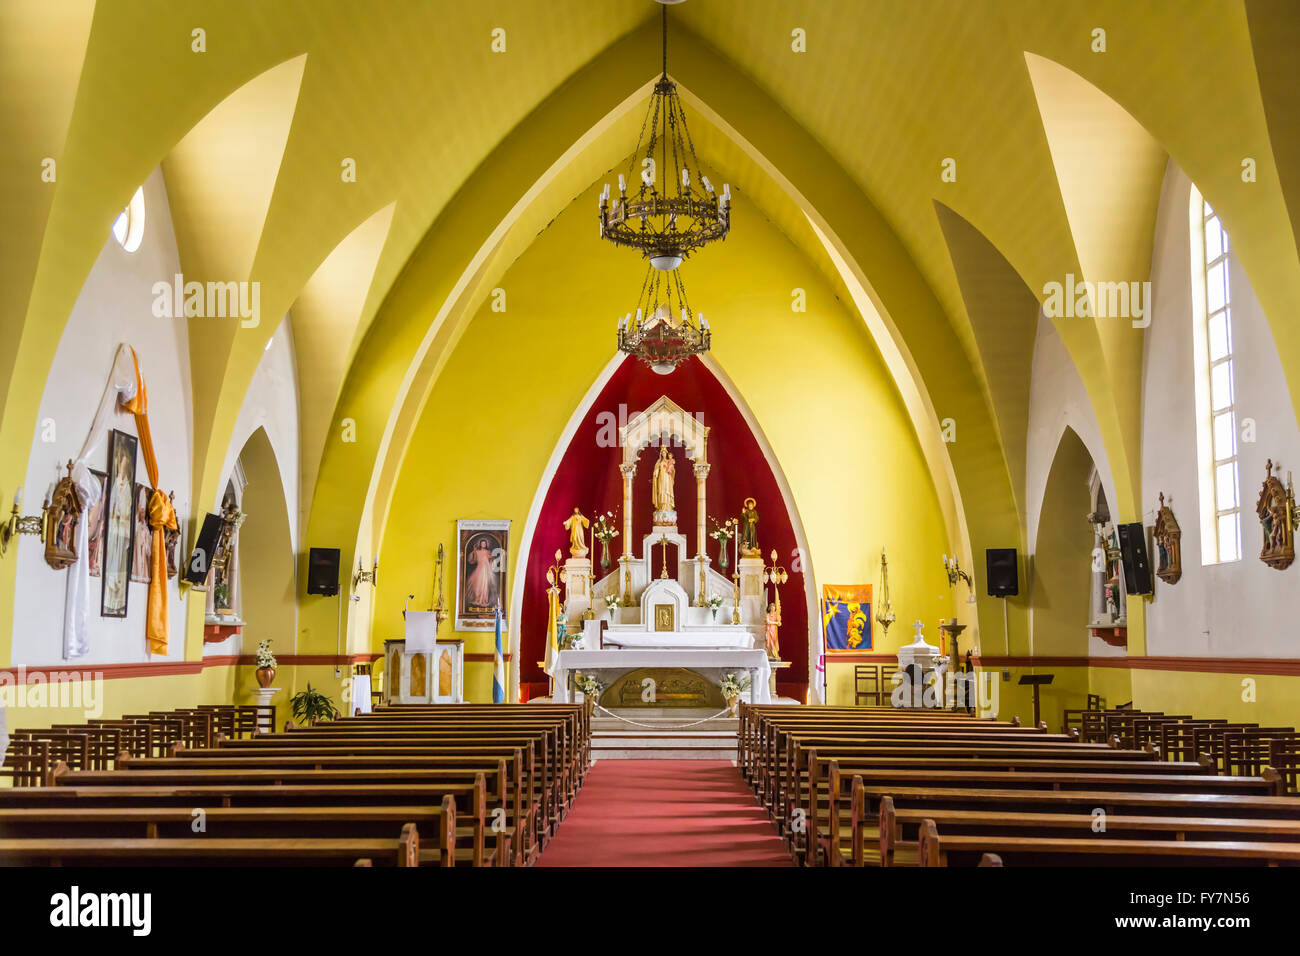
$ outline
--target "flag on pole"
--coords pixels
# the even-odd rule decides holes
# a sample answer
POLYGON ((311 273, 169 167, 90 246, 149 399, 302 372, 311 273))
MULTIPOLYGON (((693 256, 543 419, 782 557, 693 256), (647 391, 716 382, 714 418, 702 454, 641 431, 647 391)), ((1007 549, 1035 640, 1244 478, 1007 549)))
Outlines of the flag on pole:
POLYGON ((499 704, 505 703, 505 691, 506 677, 502 644, 502 635, 501 630, 502 614, 499 602, 495 616, 495 649, 493 691, 493 702, 499 704))
POLYGON ((544 665, 544 671, 551 676, 555 661, 555 656, 558 652, 558 631, 557 626, 559 614, 558 601, 559 588, 553 586, 548 591, 548 618, 547 641, 544 665))

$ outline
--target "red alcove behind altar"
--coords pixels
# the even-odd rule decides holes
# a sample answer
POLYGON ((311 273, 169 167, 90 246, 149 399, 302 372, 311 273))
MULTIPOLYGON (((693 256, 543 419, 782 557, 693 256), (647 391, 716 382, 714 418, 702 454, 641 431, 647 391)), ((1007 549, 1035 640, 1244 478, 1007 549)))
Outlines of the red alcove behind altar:
MULTIPOLYGON (((759 514, 758 539, 765 561, 775 548, 780 563, 790 571, 790 579, 782 588, 781 656, 792 664, 779 676, 778 693, 803 701, 808 683, 808 621, 804 575, 794 570, 795 534, 773 471, 750 428, 724 387, 699 360, 693 358, 668 377, 655 374, 638 361, 628 358, 617 368, 579 424, 547 489, 526 563, 521 621, 520 684, 522 699, 546 695, 550 682, 537 663, 544 658, 547 614, 546 571, 553 563, 557 548, 568 559, 568 535, 562 525, 576 505, 589 520, 606 511, 614 512, 613 524, 621 530, 621 448, 615 443, 598 444, 598 435, 610 435, 607 412, 622 424, 664 394, 689 414, 699 415, 709 430, 708 451, 707 506, 711 517, 739 516, 745 496, 755 497, 759 514)), ((668 445, 677 462, 676 481, 677 526, 689 540, 689 556, 694 557, 696 518, 695 477, 681 447, 668 445)), ((639 553, 641 538, 651 531, 650 477, 658 448, 652 444, 640 454, 633 492, 633 551, 639 553)), ((624 550, 621 536, 612 541, 610 571, 600 569, 600 549, 587 530, 596 579, 617 571, 617 556, 624 550)), ((708 549, 714 570, 718 568, 718 542, 709 538, 708 549)))

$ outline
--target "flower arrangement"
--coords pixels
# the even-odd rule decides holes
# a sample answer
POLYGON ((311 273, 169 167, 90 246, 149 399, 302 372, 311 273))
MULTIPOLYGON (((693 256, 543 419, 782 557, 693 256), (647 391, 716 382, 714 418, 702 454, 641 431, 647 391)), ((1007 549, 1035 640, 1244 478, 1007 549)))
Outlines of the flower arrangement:
POLYGON ((276 658, 270 649, 270 641, 264 639, 259 642, 256 658, 256 665, 258 669, 270 668, 272 669, 278 666, 276 658))
POLYGON ((598 697, 604 687, 594 674, 581 674, 575 680, 575 687, 583 693, 584 697, 593 700, 598 697))
POLYGON ((717 613, 723 602, 723 598, 719 595, 713 594, 706 599, 705 604, 711 610, 713 618, 716 620, 717 613))
POLYGON ((592 533, 594 538, 603 542, 607 543, 620 534, 612 522, 613 516, 612 511, 607 511, 604 515, 599 515, 592 525, 592 533))
POLYGON ((610 543, 619 533, 612 520, 614 516, 610 510, 598 516, 592 525, 592 531, 593 537, 601 542, 601 567, 606 570, 610 565, 610 543))
POLYGON ((739 678, 733 673, 727 673, 722 679, 719 686, 724 699, 731 701, 739 698, 744 691, 748 689, 750 682, 749 676, 739 678))
POLYGON ((714 528, 708 535, 719 542, 719 567, 725 570, 728 566, 728 544, 738 531, 738 522, 733 518, 729 518, 720 524, 716 518, 709 518, 714 528))
POLYGON ((621 606, 621 600, 619 595, 615 593, 606 595, 604 599, 606 604, 606 608, 612 621, 614 615, 614 611, 621 606))

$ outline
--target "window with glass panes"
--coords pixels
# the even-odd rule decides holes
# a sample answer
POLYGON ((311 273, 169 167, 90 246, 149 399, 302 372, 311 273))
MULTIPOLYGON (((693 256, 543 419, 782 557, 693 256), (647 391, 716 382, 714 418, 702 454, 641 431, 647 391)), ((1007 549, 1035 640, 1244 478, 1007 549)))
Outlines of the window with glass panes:
POLYGON ((1205 302, 1206 342, 1208 363, 1213 465, 1214 524, 1217 540, 1217 561, 1235 561, 1241 557, 1237 433, 1234 394, 1234 379, 1228 237, 1219 218, 1208 203, 1203 203, 1202 215, 1206 290, 1205 302))

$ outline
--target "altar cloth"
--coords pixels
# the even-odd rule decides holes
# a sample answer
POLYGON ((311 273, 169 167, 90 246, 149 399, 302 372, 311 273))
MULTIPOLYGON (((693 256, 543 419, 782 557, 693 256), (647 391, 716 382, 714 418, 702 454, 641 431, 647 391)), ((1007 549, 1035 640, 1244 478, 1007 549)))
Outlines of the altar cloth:
POLYGON ((749 701, 754 704, 770 704, 770 668, 767 653, 762 649, 702 649, 679 648, 637 649, 608 648, 596 650, 563 650, 556 655, 553 671, 554 683, 553 700, 559 704, 573 701, 573 693, 569 685, 572 672, 616 672, 620 675, 640 668, 657 667, 683 667, 717 680, 725 673, 747 674, 750 678, 749 701))

